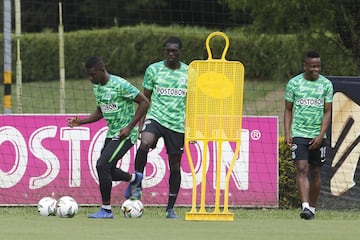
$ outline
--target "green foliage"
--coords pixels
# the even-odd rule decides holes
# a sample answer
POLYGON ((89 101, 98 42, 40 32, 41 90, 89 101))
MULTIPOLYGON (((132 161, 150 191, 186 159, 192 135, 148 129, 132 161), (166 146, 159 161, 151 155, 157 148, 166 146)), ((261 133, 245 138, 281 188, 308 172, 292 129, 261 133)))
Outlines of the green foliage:
POLYGON ((285 209, 298 208, 300 203, 296 187, 296 170, 293 164, 291 157, 291 152, 288 146, 285 144, 284 137, 279 137, 279 207, 285 209))
MULTIPOLYGON (((103 56, 109 71, 126 77, 143 75, 146 67, 151 63, 163 59, 164 55, 162 49, 163 44, 170 35, 176 35, 182 38, 184 50, 183 61, 189 63, 194 60, 206 60, 208 56, 205 45, 206 38, 212 32, 217 30, 210 29, 185 27, 181 26, 162 27, 154 25, 142 25, 137 26, 96 30, 86 30, 64 33, 65 47, 65 73, 67 79, 77 79, 86 77, 82 66, 89 55, 98 55, 103 56)), ((304 50, 315 49, 319 51, 322 57, 324 75, 357 75, 356 65, 352 59, 348 57, 351 53, 340 44, 338 37, 331 34, 311 34, 306 36, 293 34, 282 35, 249 33, 245 30, 230 29, 226 32, 230 41, 230 46, 226 56, 227 60, 241 61, 245 67, 245 79, 264 79, 280 81, 284 81, 301 71, 301 57, 304 50)), ((21 52, 23 82, 59 80, 59 38, 58 33, 47 32, 32 34, 23 34, 21 38, 21 52)), ((215 38, 210 42, 213 58, 220 58, 224 47, 224 42, 215 38)), ((17 57, 16 40, 14 35, 13 42, 13 66, 16 66, 17 57)), ((1 56, 4 49, 0 49, 1 56)), ((0 59, 1 65, 4 59, 0 59)))
POLYGON ((253 19, 252 27, 259 32, 286 33, 295 33, 297 32, 315 28, 320 29, 329 29, 333 20, 334 10, 333 8, 334 4, 329 4, 329 0, 309 0, 305 1, 293 0, 271 0, 266 1, 260 0, 223 0, 232 10, 245 10, 249 12, 253 19))
MULTIPOLYGON (((176 23, 184 25, 190 24, 192 25, 213 27, 217 26, 222 27, 226 25, 241 25, 247 17, 243 16, 232 16, 230 11, 221 1, 215 0, 206 1, 202 0, 181 1, 177 0, 138 0, 134 1, 124 0, 62 0, 62 9, 63 21, 66 31, 70 31, 97 28, 108 28, 116 26, 121 26, 136 25, 142 23, 155 23, 167 26, 176 23)), ((47 28, 57 31, 59 20, 58 10, 60 1, 56 0, 21 0, 21 12, 22 32, 40 32, 47 28)), ((0 4, 0 18, 2 19, 2 12, 3 4, 0 4)), ((3 29, 3 21, 0 21, 0 28, 3 29)))
MULTIPOLYGON (((300 35, 308 36, 313 33, 317 33, 324 34, 329 31, 340 38, 337 44, 344 46, 352 53, 350 55, 356 63, 358 70, 360 69, 360 46, 359 42, 360 36, 360 32, 359 28, 360 22, 359 13, 360 9, 360 5, 351 0, 334 1, 322 0, 309 0, 305 1, 291 0, 273 0, 269 1, 255 0, 250 1, 246 0, 223 0, 229 8, 235 11, 248 11, 253 20, 250 25, 252 29, 259 33, 295 33, 300 35)), ((321 41, 321 43, 326 45, 326 42, 321 41)), ((329 39, 330 42, 335 39, 329 39)))

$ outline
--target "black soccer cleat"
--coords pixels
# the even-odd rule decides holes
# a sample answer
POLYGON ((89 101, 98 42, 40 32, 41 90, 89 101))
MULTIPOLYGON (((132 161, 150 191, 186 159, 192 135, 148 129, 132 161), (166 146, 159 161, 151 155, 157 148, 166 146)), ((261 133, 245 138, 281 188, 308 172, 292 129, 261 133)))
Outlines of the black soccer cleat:
POLYGON ((315 218, 314 212, 313 214, 308 208, 304 208, 304 210, 300 213, 300 217, 303 219, 308 220, 314 220, 315 218))

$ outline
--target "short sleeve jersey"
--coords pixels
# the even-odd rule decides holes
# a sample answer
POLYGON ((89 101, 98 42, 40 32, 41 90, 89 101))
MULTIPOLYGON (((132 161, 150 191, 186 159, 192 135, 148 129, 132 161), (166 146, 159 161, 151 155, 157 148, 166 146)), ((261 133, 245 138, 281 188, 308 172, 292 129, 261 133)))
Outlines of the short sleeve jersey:
POLYGON ((287 83, 285 93, 285 100, 293 103, 293 115, 291 132, 292 130, 292 137, 314 138, 320 133, 322 120, 324 115, 324 104, 327 103, 332 102, 333 98, 333 87, 331 81, 320 74, 318 79, 314 81, 306 80, 302 73, 293 78, 287 83))
MULTIPOLYGON (((120 77, 114 75, 110 75, 108 82, 104 85, 94 84, 93 89, 96 99, 96 106, 100 108, 102 112, 103 116, 107 123, 108 129, 106 137, 109 138, 118 137, 120 129, 126 127, 132 120, 135 114, 135 107, 133 101, 139 93, 139 90, 124 79, 120 77)), ((138 135, 137 126, 131 132, 130 136, 129 136, 132 142, 135 143, 138 135)))
POLYGON ((152 91, 151 100, 151 105, 147 113, 146 118, 155 120, 165 127, 176 132, 184 133, 185 112, 188 72, 188 65, 180 61, 180 68, 175 70, 170 69, 165 66, 165 61, 161 61, 156 63, 151 64, 146 70, 143 83, 144 88, 152 91))

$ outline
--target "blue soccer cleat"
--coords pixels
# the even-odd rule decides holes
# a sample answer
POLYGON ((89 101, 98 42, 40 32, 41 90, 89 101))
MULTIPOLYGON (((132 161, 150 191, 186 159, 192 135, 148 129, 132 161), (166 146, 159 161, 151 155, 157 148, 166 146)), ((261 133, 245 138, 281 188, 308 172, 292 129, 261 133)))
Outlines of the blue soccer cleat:
POLYGON ((171 219, 178 219, 179 218, 176 214, 172 208, 171 209, 167 209, 166 214, 166 218, 171 219))
POLYGON ((142 173, 136 172, 135 175, 135 179, 132 183, 131 181, 125 191, 125 198, 128 199, 140 199, 141 197, 142 192, 140 187, 139 186, 143 178, 143 177, 142 173))
POLYGON ((88 218, 92 218, 105 219, 113 219, 113 214, 111 210, 110 211, 104 210, 106 209, 101 208, 101 210, 95 213, 91 214, 88 215, 88 218))
POLYGON ((130 198, 130 199, 135 200, 141 200, 142 194, 142 189, 140 187, 136 187, 135 191, 134 192, 130 198))

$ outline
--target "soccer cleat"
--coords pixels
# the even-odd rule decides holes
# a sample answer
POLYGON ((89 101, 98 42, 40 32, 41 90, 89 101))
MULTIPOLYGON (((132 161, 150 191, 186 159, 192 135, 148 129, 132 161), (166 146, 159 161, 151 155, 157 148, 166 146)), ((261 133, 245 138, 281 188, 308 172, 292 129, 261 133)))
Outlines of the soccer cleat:
POLYGON ((134 181, 129 183, 129 184, 125 191, 125 198, 127 199, 131 198, 132 199, 140 199, 141 197, 141 189, 139 186, 143 178, 143 177, 142 173, 136 172, 135 175, 135 179, 134 181))
POLYGON ((92 218, 105 219, 113 219, 113 214, 111 210, 110 211, 104 210, 106 209, 101 208, 101 210, 95 213, 91 214, 88 215, 88 218, 92 218))
POLYGON ((178 219, 179 218, 176 214, 173 209, 168 209, 166 212, 166 218, 173 219, 178 219))
POLYGON ((308 220, 313 220, 315 217, 314 213, 313 213, 307 208, 306 208, 300 213, 300 217, 303 219, 308 220))
POLYGON ((130 198, 130 199, 135 200, 141 200, 142 194, 142 189, 139 187, 137 187, 134 192, 130 198))

